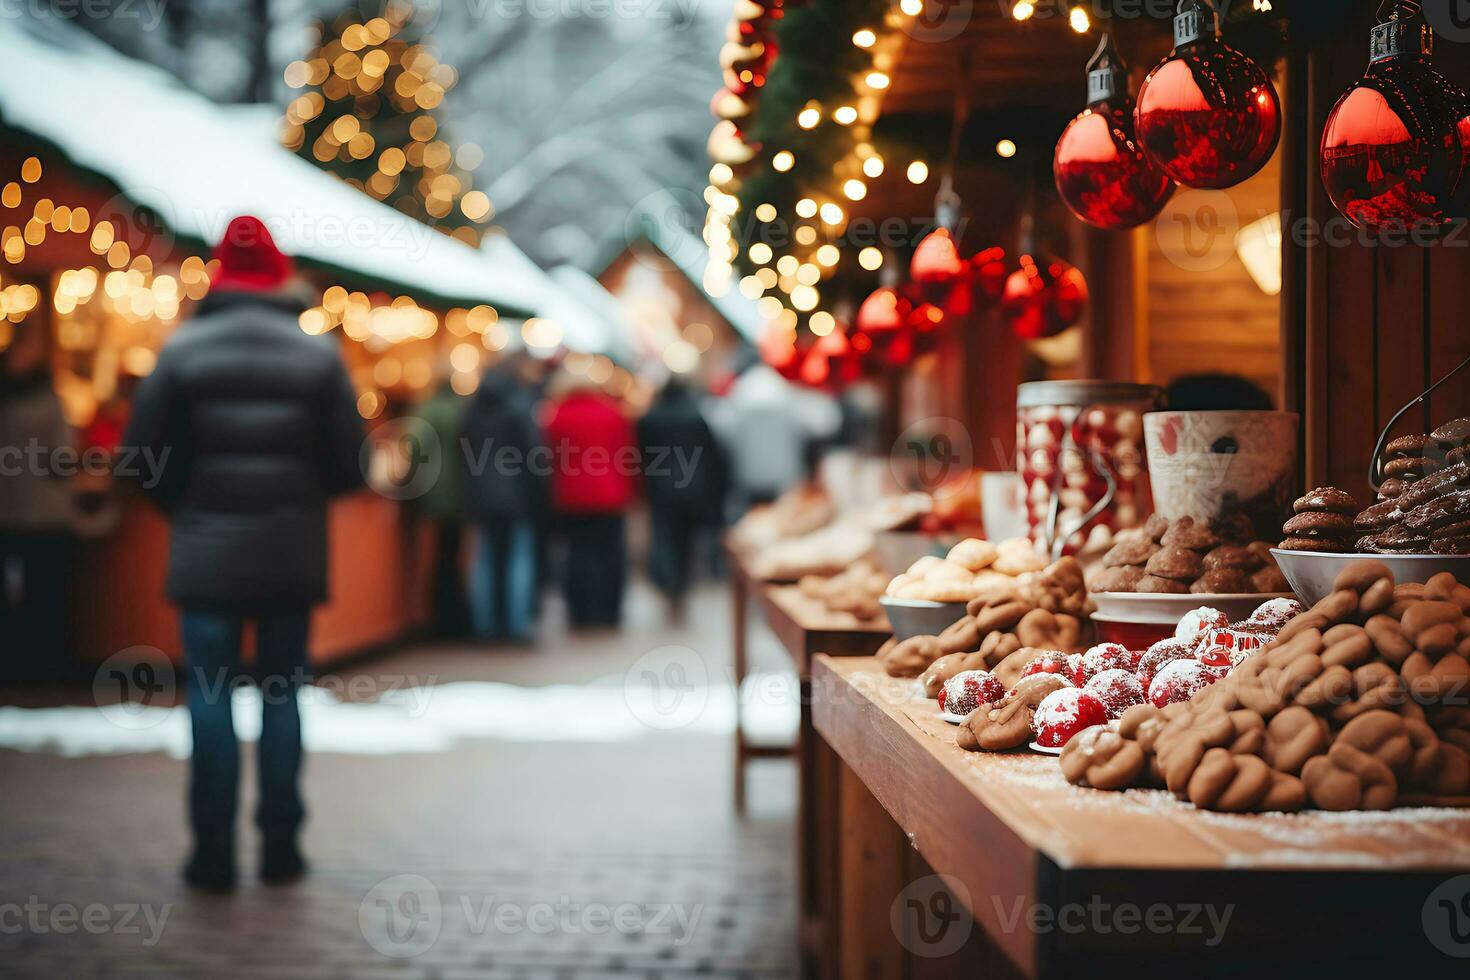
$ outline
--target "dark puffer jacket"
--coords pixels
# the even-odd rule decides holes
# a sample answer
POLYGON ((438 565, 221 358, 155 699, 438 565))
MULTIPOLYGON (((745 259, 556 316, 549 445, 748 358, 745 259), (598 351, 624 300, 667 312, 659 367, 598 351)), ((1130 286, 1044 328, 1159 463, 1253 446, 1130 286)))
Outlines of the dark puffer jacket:
POLYGON ((153 373, 139 386, 125 444, 168 454, 160 481, 148 491, 172 519, 167 595, 181 605, 226 606, 245 609, 313 604, 325 598, 327 589, 326 503, 330 497, 358 487, 363 481, 359 458, 364 435, 355 395, 333 338, 305 335, 297 322, 301 304, 275 294, 211 292, 193 321, 180 328, 162 350, 153 373))

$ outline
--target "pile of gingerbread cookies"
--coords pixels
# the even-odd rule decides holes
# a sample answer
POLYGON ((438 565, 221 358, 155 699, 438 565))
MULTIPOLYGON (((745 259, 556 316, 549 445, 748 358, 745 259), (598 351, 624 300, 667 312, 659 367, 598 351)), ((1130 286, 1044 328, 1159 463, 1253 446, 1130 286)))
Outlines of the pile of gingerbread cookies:
POLYGON ((884 615, 879 599, 887 585, 888 578, 868 559, 862 559, 833 576, 807 575, 798 580, 797 587, 803 596, 825 612, 834 623, 858 625, 883 621, 884 615))
POLYGON ((1406 435, 1390 441, 1384 449, 1383 476, 1375 503, 1361 510, 1352 496, 1339 488, 1325 487, 1313 490, 1294 504, 1295 515, 1284 524, 1282 549, 1333 553, 1470 555, 1470 425, 1470 418, 1457 418, 1425 434, 1406 435))
POLYGON ((1077 651, 1085 648, 1090 625, 1088 617, 1092 609, 1079 562, 1068 556, 1042 569, 994 585, 968 602, 965 615, 937 636, 915 636, 900 642, 890 641, 878 653, 887 673, 900 678, 967 669, 992 669, 1009 687, 1020 678, 1022 669, 1031 658, 1052 650, 1077 651))
POLYGON ((1290 592, 1290 588, 1271 555, 1269 542, 1255 540, 1255 532, 1249 520, 1240 515, 1223 520, 1205 521, 1183 516, 1171 522, 1155 513, 1142 527, 1118 532, 1115 545, 1104 556, 1100 566, 1090 577, 1089 586, 1093 592, 1124 592, 1166 594, 1273 594, 1290 592))
POLYGON ((1060 759, 1063 773, 1071 783, 1109 790, 1159 785, 1203 809, 1226 811, 1290 811, 1312 806, 1326 810, 1379 810, 1414 802, 1466 802, 1470 786, 1470 589, 1445 572, 1426 583, 1397 585, 1385 564, 1366 558, 1346 566, 1334 582, 1334 591, 1310 610, 1288 622, 1274 642, 1245 660, 1230 676, 1199 691, 1192 699, 1160 708, 1144 704, 1127 709, 1117 723, 1090 727, 1066 744, 1060 759))
POLYGON ((1183 616, 1173 636, 1156 642, 1146 651, 1134 651, 1115 643, 1100 643, 1081 654, 1058 651, 1036 651, 1013 658, 1021 666, 1019 680, 1004 680, 996 673, 972 666, 965 657, 944 657, 921 676, 926 695, 937 699, 941 712, 960 724, 956 742, 966 750, 994 752, 1012 750, 1032 742, 1042 749, 1060 749, 1083 730, 1120 718, 1131 706, 1149 704, 1158 707, 1186 701, 1209 685, 1224 678, 1275 637, 1302 608, 1294 599, 1276 598, 1263 603, 1248 619, 1233 624, 1223 612, 1203 606, 1183 616))

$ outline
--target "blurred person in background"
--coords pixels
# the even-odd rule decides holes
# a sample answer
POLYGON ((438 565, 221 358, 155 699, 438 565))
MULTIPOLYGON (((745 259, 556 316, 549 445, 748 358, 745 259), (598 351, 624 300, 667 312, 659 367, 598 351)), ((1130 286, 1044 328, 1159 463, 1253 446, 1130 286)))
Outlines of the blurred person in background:
POLYGON ((195 315, 164 345, 153 372, 140 384, 125 444, 169 455, 150 494, 172 521, 167 594, 180 607, 185 668, 184 685, 194 735, 188 803, 195 848, 184 870, 189 883, 209 891, 233 887, 239 755, 229 694, 240 668, 242 629, 247 618, 255 622, 257 683, 261 686, 262 726, 257 749, 261 801, 255 818, 263 837, 260 877, 271 884, 292 881, 306 871, 297 838, 305 813, 298 785, 303 753, 296 692, 306 673, 310 609, 327 596, 327 502, 363 483, 359 460, 363 430, 354 392, 333 336, 308 336, 298 324, 304 305, 287 291, 293 268, 258 218, 233 218, 213 256, 221 262, 210 291, 195 315))
POLYGON ((747 369, 734 381, 727 396, 711 403, 709 420, 728 456, 737 513, 755 504, 769 502, 810 475, 813 446, 836 435, 842 425, 842 413, 834 400, 826 394, 797 388, 764 363, 757 363, 747 369))
POLYGON ((434 635, 447 640, 468 636, 470 620, 462 569, 464 505, 464 461, 459 449, 462 418, 466 400, 454 391, 448 378, 443 376, 433 393, 417 405, 410 414, 432 433, 442 462, 437 477, 423 493, 409 501, 412 511, 434 529, 435 551, 431 590, 431 618, 434 635))
POLYGON ((460 463, 468 469, 466 496, 468 512, 480 531, 471 579, 472 614, 476 634, 483 639, 525 643, 533 642, 538 589, 538 541, 545 510, 545 460, 535 413, 536 397, 530 376, 530 358, 521 351, 485 373, 463 421, 460 463))
POLYGON ((65 419, 48 370, 48 331, 41 317, 36 317, 17 325, 3 324, 16 330, 11 344, 0 356, 0 650, 0 678, 31 681, 54 677, 63 672, 69 652, 67 640, 69 575, 74 549, 72 526, 77 513, 72 481, 64 474, 73 470, 58 465, 62 453, 75 463, 73 434, 65 419))
POLYGON ((627 563, 626 514, 634 499, 638 454, 633 427, 618 402, 587 380, 564 374, 558 387, 562 394, 547 408, 544 432, 552 460, 552 497, 556 512, 558 529, 567 543, 562 579, 571 625, 576 628, 617 626, 620 622, 627 563))
POLYGON ((650 577, 669 602, 672 619, 682 621, 697 536, 705 529, 718 526, 722 519, 722 502, 727 491, 727 475, 722 453, 703 415, 696 390, 685 377, 671 376, 645 415, 636 423, 651 524, 650 577))

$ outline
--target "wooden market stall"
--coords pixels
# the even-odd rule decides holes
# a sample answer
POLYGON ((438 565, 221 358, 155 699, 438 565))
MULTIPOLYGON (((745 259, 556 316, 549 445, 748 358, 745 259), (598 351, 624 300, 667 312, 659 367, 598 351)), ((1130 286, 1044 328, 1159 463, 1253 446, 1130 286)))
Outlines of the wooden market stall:
MULTIPOLYGON (((456 388, 472 390, 479 367, 512 341, 511 325, 539 310, 555 289, 538 268, 501 236, 488 236, 480 251, 413 221, 280 148, 258 124, 207 102, 158 70, 124 58, 84 35, 66 35, 71 50, 12 26, 1 29, 16 70, 0 90, 0 202, 6 318, 0 320, 0 348, 21 331, 46 330, 54 385, 82 447, 112 456, 126 421, 131 389, 151 369, 157 349, 209 290, 209 244, 234 213, 257 213, 297 261, 308 332, 338 331, 366 425, 380 434, 371 474, 376 484, 398 448, 383 423, 451 370, 456 388)), ((390 644, 423 621, 427 602, 430 541, 397 495, 366 489, 334 503, 330 515, 331 600, 317 610, 312 657, 323 662, 390 644)), ((162 517, 108 476, 87 474, 89 512, 83 519, 71 629, 76 658, 92 662, 137 644, 178 651, 176 612, 162 598, 168 527, 162 517)))
MULTIPOLYGON (((1186 375, 1217 371, 1249 380, 1301 425, 1291 496, 1327 484, 1371 502, 1368 467, 1379 432, 1402 406, 1470 357, 1464 187, 1465 95, 1399 108, 1452 150, 1447 190, 1406 163, 1403 180, 1435 231, 1420 234, 1339 211, 1322 180, 1327 117, 1369 65, 1371 31, 1391 17, 1397 43, 1419 45, 1418 4, 1230 4, 1224 38, 1264 69, 1280 101, 1281 141, 1224 189, 1176 187, 1161 208, 1120 231, 1092 227, 1075 217, 1053 186, 1053 151, 1065 127, 1088 103, 1088 63, 1106 30, 1127 62, 1130 93, 1172 49, 1168 11, 1101 17, 1095 4, 820 3, 794 5, 737 3, 714 110, 706 288, 758 299, 773 364, 792 368, 831 351, 832 377, 853 361, 851 344, 882 329, 932 331, 919 349, 879 364, 894 433, 927 416, 958 418, 977 446, 976 465, 1008 470, 1016 456, 1017 386, 1027 381, 1085 379, 1165 386, 1186 375), (1004 250, 1005 287, 970 307, 924 288, 925 250, 941 225, 972 273, 988 247, 1004 250), (1042 268, 1080 272, 1088 301, 1034 333, 1010 300, 1011 269, 1027 254, 1042 268), (940 330, 907 313, 867 326, 868 302, 886 288, 940 330)), ((1280 973, 1328 961, 1345 969, 1442 967, 1445 946, 1427 917, 1426 895, 1470 866, 1470 820, 1452 806, 1364 815, 1226 815, 1198 810, 1168 794, 1121 798, 1071 786, 1047 757, 963 752, 912 672, 891 678, 887 660, 862 658, 854 634, 827 638, 772 609, 775 588, 746 582, 790 649, 804 683, 800 781, 803 967, 808 976, 1103 975, 1152 968, 1280 973), (1126 907, 1230 905, 1240 916, 1224 946, 1170 929, 1040 928, 1015 916, 1091 903, 1126 907)), ((1470 412, 1470 384, 1461 376, 1408 413, 1393 435, 1417 435, 1470 412)), ((1470 89, 1470 50, 1427 10, 1441 37, 1432 63, 1453 84, 1470 89)))

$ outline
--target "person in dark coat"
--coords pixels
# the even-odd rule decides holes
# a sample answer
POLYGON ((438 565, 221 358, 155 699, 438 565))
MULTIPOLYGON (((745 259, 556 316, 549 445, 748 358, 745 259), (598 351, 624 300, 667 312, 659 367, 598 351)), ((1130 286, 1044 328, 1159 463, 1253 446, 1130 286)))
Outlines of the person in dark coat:
POLYGON ((544 513, 546 461, 536 420, 534 394, 518 373, 520 354, 484 374, 462 424, 462 453, 468 472, 465 497, 469 515, 480 531, 471 589, 471 608, 476 633, 483 639, 525 643, 533 641, 538 579, 537 560, 538 525, 544 513))
POLYGON ((364 435, 355 395, 333 338, 305 334, 297 321, 303 306, 284 291, 293 269, 258 218, 237 217, 214 253, 221 265, 197 314, 165 343, 153 372, 140 384, 125 443, 163 456, 162 478, 148 491, 172 521, 166 593, 181 609, 185 691, 194 735, 188 805, 195 847, 184 873, 189 883, 212 891, 233 887, 239 762, 229 693, 239 669, 243 623, 249 618, 256 626, 256 665, 264 709, 258 755, 260 802, 255 819, 263 836, 261 875, 268 882, 292 881, 306 870, 296 839, 305 814, 298 787, 302 751, 297 691, 306 671, 309 610, 327 596, 327 502, 363 483, 359 457, 364 435))
POLYGON ((636 426, 651 524, 650 575, 656 587, 667 597, 674 617, 681 619, 697 536, 703 529, 719 525, 727 482, 718 445, 700 409, 697 393, 685 379, 674 375, 636 426))

